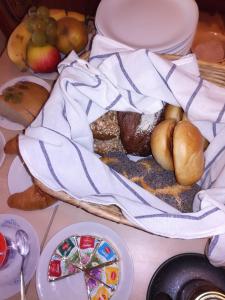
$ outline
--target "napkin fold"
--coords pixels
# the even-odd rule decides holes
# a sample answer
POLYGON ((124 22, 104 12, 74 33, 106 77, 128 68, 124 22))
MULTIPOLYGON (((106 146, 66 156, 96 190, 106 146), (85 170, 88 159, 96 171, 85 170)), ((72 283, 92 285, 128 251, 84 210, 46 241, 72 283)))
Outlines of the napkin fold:
MULTIPOLYGON (((198 66, 194 55, 188 55, 176 61, 169 61, 145 49, 136 50, 97 34, 93 41, 89 62, 80 59, 73 51, 58 67, 60 75, 46 104, 36 119, 19 138, 19 145, 21 154, 32 175, 49 188, 56 191, 64 191, 78 200, 107 205, 114 204, 120 207, 127 218, 149 232, 172 238, 190 239, 216 236, 218 241, 225 233, 225 213, 224 209, 225 175, 225 89, 203 80, 199 74, 198 66), (145 114, 153 114, 161 109, 164 102, 182 107, 191 121, 195 124, 210 143, 205 153, 205 171, 199 183, 203 189, 194 197, 194 213, 181 213, 105 165, 93 151, 93 138, 89 124, 109 110, 138 112, 145 114)), ((224 247, 218 242, 213 245, 208 253, 208 258, 212 258, 212 262, 225 262, 225 254, 224 247)))

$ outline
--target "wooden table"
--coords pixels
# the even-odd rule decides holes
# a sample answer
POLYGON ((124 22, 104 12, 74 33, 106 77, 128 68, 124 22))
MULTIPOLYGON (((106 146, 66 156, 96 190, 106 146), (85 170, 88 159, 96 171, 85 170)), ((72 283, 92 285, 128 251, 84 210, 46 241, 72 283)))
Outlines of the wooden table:
MULTIPOLYGON (((126 243, 133 261, 134 269, 134 284, 130 300, 142 300, 146 299, 146 295, 149 282, 153 274, 160 264, 170 257, 180 253, 189 252, 196 252, 203 253, 206 242, 206 239, 185 240, 175 239, 170 239, 156 236, 127 226, 118 224, 92 215, 84 211, 69 204, 60 202, 58 206, 52 207, 42 210, 27 212, 9 208, 7 205, 7 199, 9 194, 7 182, 7 177, 9 168, 15 156, 11 155, 7 155, 3 164, 0 168, 0 213, 8 213, 18 215, 23 217, 33 226, 37 233, 40 241, 41 249, 42 250, 50 238, 56 233, 68 225, 84 221, 91 221, 106 225, 116 232, 126 243)), ((0 85, 11 78, 22 75, 8 59, 6 52, 4 52, 0 59, 1 72, 0 73, 0 85)), ((27 300, 37 300, 38 298, 36 291, 35 275, 27 287, 27 300)), ((7 141, 18 133, 18 132, 0 128, 7 141)), ((19 293, 9 299, 16 300, 20 299, 19 293)), ((1 290, 0 292, 0 300, 1 298, 1 290)))

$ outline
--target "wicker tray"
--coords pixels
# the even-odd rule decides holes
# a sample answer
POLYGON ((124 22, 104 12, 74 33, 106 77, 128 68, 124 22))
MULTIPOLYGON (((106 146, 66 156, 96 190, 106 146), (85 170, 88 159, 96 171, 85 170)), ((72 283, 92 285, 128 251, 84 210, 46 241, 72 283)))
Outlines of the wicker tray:
MULTIPOLYGON (((138 227, 138 225, 131 222, 123 215, 121 209, 114 205, 108 205, 110 206, 93 204, 75 199, 69 195, 62 191, 57 192, 52 190, 47 187, 41 182, 34 178, 35 183, 45 192, 49 194, 58 199, 71 204, 99 217, 107 219, 111 221, 126 225, 143 230, 143 228, 138 227)), ((202 61, 198 61, 200 71, 202 78, 214 83, 219 86, 225 87, 225 66, 222 64, 215 64, 209 63, 202 61)), ((161 55, 165 58, 170 60, 174 60, 180 58, 176 55, 161 55)), ((84 59, 88 59, 90 53, 86 53, 81 57, 84 59)))

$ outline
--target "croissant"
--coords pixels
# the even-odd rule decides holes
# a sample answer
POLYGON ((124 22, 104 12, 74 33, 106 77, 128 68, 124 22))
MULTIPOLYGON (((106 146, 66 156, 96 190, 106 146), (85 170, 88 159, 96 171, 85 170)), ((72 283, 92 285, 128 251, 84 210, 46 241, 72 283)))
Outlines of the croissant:
POLYGON ((18 138, 18 135, 8 141, 5 145, 4 148, 4 152, 7 154, 19 154, 18 138))
POLYGON ((24 191, 22 192, 13 194, 8 197, 8 203, 9 207, 28 211, 31 210, 43 209, 55 203, 56 201, 53 197, 42 191, 39 187, 34 184, 33 185, 24 191))

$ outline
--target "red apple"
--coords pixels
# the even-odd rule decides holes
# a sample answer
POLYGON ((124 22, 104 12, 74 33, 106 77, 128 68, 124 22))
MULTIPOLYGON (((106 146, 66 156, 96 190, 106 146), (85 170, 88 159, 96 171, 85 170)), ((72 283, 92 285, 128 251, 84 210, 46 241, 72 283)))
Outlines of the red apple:
POLYGON ((59 51, 54 46, 47 44, 43 46, 36 46, 32 44, 28 46, 27 53, 27 63, 30 68, 35 72, 42 73, 47 73, 56 71, 58 63, 59 63, 61 59, 59 51))

